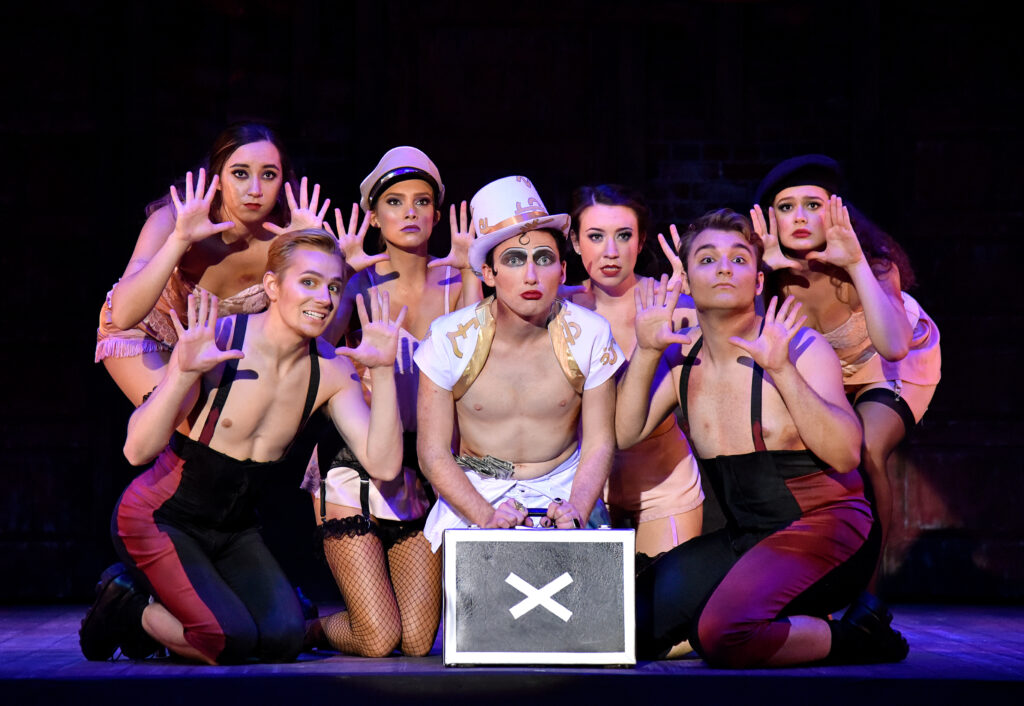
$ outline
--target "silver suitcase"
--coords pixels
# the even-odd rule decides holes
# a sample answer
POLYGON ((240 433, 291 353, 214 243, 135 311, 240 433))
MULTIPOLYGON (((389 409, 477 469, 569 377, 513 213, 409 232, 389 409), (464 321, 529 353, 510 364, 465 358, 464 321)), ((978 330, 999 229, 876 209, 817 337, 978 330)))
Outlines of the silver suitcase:
POLYGON ((635 665, 634 530, 476 529, 445 530, 444 539, 443 580, 444 584, 443 655, 444 665, 517 664, 558 665, 635 665))

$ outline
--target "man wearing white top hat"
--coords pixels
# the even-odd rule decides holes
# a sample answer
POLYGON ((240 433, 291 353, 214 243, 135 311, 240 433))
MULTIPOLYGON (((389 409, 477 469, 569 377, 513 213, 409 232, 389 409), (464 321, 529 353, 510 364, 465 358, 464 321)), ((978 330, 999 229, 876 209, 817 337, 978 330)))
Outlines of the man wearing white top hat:
POLYGON ((482 302, 436 319, 414 358, 420 370, 417 448, 421 466, 441 498, 429 514, 424 532, 436 552, 445 529, 473 525, 486 528, 530 525, 527 508, 546 508, 541 523, 562 528, 584 527, 609 473, 614 449, 615 373, 624 360, 605 318, 556 297, 565 275, 559 248, 571 222, 567 214, 549 214, 529 179, 513 175, 487 184, 473 197, 470 207, 478 237, 470 247, 470 262, 475 273, 496 293, 482 302), (452 453, 452 441, 457 428, 457 454, 452 453))

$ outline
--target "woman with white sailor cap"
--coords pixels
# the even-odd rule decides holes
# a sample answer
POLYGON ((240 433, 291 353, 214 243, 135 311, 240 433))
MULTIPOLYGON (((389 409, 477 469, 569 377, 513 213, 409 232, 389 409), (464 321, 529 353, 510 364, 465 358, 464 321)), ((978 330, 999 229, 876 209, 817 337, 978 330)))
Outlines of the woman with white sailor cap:
POLYGON ((464 200, 457 217, 455 204, 450 208, 451 253, 441 260, 428 255, 429 236, 440 219, 445 190, 438 169, 426 154, 414 147, 402 146, 390 149, 360 185, 361 204, 354 204, 346 229, 340 209, 335 211, 339 239, 348 264, 356 271, 346 286, 336 321, 334 338, 359 336, 349 325, 356 296, 377 288, 387 291, 394 306, 409 308, 401 335, 395 374, 405 438, 404 468, 397 479, 386 483, 371 479, 348 450, 322 442, 317 464, 312 464, 303 486, 313 494, 326 557, 346 603, 346 611, 323 618, 309 630, 308 640, 343 652, 367 656, 385 656, 398 647, 406 655, 426 655, 432 647, 440 617, 441 594, 439 556, 432 553, 422 534, 423 521, 434 498, 431 490, 419 471, 415 443, 418 371, 411 358, 434 318, 481 298, 481 288, 469 269, 468 248, 474 237, 464 200), (367 256, 362 245, 370 228, 378 229, 384 253, 367 256), (365 215, 359 222, 360 206, 365 215))

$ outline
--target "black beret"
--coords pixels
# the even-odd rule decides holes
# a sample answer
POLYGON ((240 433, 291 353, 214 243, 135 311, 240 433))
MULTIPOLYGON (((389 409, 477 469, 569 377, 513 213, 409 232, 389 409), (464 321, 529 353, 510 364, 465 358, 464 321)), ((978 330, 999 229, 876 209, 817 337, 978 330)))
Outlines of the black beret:
POLYGON ((843 179, 842 170, 838 162, 827 156, 819 154, 807 154, 785 160, 777 165, 762 179, 755 193, 755 203, 760 204, 765 211, 772 205, 777 194, 784 189, 794 186, 809 185, 820 186, 831 194, 837 193, 840 189, 843 179))

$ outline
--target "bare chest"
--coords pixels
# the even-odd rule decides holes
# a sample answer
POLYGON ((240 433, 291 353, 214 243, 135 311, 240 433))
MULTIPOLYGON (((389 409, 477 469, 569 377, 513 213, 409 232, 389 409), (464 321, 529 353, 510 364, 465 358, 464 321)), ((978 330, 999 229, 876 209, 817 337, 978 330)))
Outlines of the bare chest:
POLYGON ((210 244, 203 248, 193 247, 184 256, 179 267, 186 277, 208 291, 221 298, 228 298, 262 281, 266 268, 269 241, 249 241, 244 246, 230 245, 211 239, 210 244))
POLYGON ((690 429, 689 438, 700 456, 708 457, 749 453, 754 450, 754 422, 759 420, 761 435, 768 449, 792 448, 796 430, 781 398, 769 379, 755 381, 748 358, 742 363, 732 363, 725 371, 708 368, 698 371, 696 365, 690 376, 687 410, 690 429), (760 402, 756 410, 752 408, 752 394, 754 383, 760 386, 760 402))
POLYGON ((217 450, 239 459, 250 459, 261 462, 277 460, 284 454, 300 427, 309 381, 309 365, 297 366, 285 374, 258 368, 242 360, 219 417, 211 446, 217 450))
POLYGON ((542 345, 505 347, 495 343, 480 374, 459 402, 460 414, 467 414, 478 420, 495 421, 519 418, 543 421, 575 419, 580 403, 580 397, 569 383, 554 354, 550 341, 542 340, 542 345))
MULTIPOLYGON (((403 306, 408 307, 403 326, 413 336, 421 340, 426 337, 431 323, 448 310, 445 297, 451 293, 451 289, 446 287, 440 279, 444 275, 434 275, 433 269, 422 287, 413 285, 398 279, 387 282, 383 287, 390 296, 392 317, 396 316, 403 306)), ((443 272, 445 268, 438 268, 443 272)))
POLYGON ((807 317, 806 326, 821 332, 829 332, 842 325, 850 316, 852 311, 860 307, 860 301, 852 284, 824 276, 812 276, 806 283, 784 285, 782 289, 785 296, 793 295, 802 305, 800 314, 807 317))

